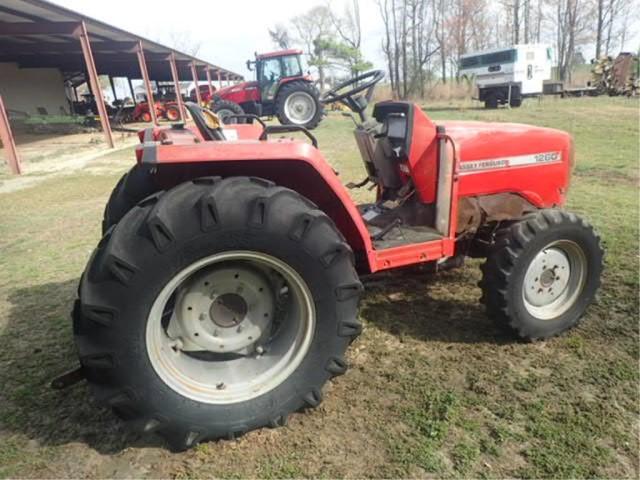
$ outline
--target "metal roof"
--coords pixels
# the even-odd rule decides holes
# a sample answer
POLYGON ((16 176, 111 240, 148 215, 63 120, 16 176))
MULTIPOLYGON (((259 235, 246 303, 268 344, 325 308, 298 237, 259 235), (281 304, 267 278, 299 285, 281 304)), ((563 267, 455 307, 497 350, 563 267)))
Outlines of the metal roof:
POLYGON ((84 21, 88 32, 98 74, 134 78, 141 78, 135 49, 140 41, 143 46, 151 80, 166 81, 172 80, 168 57, 173 51, 175 55, 180 79, 191 79, 191 63, 195 62, 200 80, 206 80, 205 70, 209 68, 215 78, 218 72, 225 78, 241 80, 243 76, 214 64, 144 38, 44 0, 1 0, 0 5, 0 62, 12 62, 26 68, 59 68, 68 79, 84 76, 85 66, 80 43, 73 34, 79 22, 84 21))

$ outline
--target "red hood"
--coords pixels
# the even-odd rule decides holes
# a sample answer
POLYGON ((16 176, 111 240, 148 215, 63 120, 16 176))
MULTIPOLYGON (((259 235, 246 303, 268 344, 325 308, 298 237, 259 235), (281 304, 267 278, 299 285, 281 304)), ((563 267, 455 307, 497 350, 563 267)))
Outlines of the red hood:
POLYGON ((217 90, 215 93, 223 97, 233 93, 239 92, 248 88, 257 88, 259 82, 255 81, 249 81, 243 82, 237 84, 222 88, 217 90))

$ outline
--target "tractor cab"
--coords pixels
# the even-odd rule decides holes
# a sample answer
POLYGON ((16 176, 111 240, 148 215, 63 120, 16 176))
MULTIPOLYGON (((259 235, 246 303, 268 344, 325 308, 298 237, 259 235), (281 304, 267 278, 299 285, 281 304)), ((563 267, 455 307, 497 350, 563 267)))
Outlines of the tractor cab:
POLYGON ((274 100, 279 87, 285 82, 296 80, 310 81, 310 77, 305 75, 303 71, 301 58, 302 50, 285 50, 261 54, 256 53, 254 61, 247 61, 247 68, 251 70, 255 69, 257 80, 258 88, 262 102, 269 102, 274 100))

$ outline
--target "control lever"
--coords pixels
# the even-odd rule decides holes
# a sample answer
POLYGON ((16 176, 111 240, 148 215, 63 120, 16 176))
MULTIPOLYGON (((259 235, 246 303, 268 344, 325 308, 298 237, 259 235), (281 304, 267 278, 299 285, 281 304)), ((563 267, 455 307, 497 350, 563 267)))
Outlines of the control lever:
POLYGON ((396 218, 382 229, 381 231, 372 236, 372 240, 377 241, 383 239, 385 235, 389 233, 392 230, 402 224, 402 220, 400 218, 396 218))
POLYGON ((365 179, 360 182, 356 183, 351 182, 347 183, 346 188, 350 189, 350 190, 363 187, 364 186, 371 180, 369 179, 371 178, 367 177, 365 179))

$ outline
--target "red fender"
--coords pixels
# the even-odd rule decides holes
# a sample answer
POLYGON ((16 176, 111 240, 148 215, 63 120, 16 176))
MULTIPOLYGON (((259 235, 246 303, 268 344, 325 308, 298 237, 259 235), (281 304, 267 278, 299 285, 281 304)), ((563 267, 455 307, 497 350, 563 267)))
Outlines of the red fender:
MULTIPOLYGON (((196 142, 196 135, 189 130, 162 130, 158 132, 159 139, 151 128, 143 137, 144 143, 137 147, 138 162, 158 165, 157 178, 160 188, 166 189, 192 178, 211 175, 228 176, 253 176, 267 179, 298 192, 313 202, 332 219, 344 236, 360 262, 364 261, 364 270, 377 271, 375 255, 368 230, 356 206, 336 174, 317 149, 307 143, 286 139, 262 141, 252 139, 221 142, 196 142)), ((234 126, 240 137, 255 134, 253 126, 234 126)))

